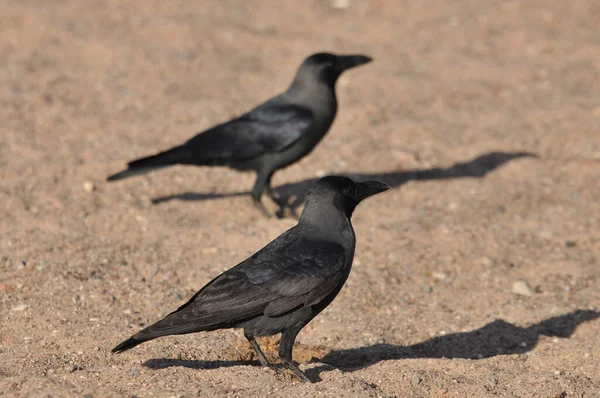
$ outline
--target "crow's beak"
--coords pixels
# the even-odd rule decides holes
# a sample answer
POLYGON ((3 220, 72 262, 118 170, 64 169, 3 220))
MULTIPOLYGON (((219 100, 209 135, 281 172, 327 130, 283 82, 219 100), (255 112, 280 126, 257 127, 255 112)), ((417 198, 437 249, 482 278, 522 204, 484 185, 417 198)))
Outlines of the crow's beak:
POLYGON ((357 191, 355 197, 358 203, 359 202, 369 197, 385 191, 391 188, 388 184, 382 182, 376 181, 366 181, 364 182, 356 183, 357 187, 357 191))
POLYGON ((349 55, 345 56, 338 56, 338 66, 341 72, 342 71, 364 64, 371 62, 373 58, 363 55, 349 55))

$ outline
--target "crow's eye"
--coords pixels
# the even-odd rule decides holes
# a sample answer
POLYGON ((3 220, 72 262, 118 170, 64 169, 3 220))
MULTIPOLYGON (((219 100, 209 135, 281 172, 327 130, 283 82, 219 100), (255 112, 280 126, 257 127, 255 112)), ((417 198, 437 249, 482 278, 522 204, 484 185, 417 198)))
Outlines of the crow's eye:
POLYGON ((333 66, 333 62, 332 61, 328 61, 324 63, 324 66, 327 67, 331 67, 333 66))
POLYGON ((356 188, 353 186, 348 186, 350 187, 346 187, 343 191, 344 196, 349 197, 354 197, 356 192, 356 188))

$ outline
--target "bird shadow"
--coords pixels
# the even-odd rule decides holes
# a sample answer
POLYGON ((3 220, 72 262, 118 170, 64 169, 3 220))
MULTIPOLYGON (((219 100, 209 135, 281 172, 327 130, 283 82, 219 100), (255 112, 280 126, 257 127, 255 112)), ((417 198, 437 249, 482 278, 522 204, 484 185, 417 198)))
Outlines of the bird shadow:
MULTIPOLYGON (((467 332, 456 333, 440 336, 409 346, 386 344, 376 344, 371 346, 331 351, 321 358, 312 360, 322 365, 308 368, 304 373, 313 381, 321 381, 320 373, 336 368, 346 372, 350 372, 365 368, 386 360, 429 358, 458 358, 478 360, 502 355, 523 354, 533 350, 537 345, 541 336, 569 338, 580 324, 600 318, 600 312, 589 310, 577 310, 570 313, 552 317, 527 327, 520 327, 500 319, 493 321, 478 329, 467 332)), ((154 369, 163 369, 171 367, 182 367, 194 369, 213 369, 222 367, 245 366, 260 366, 259 361, 237 360, 218 360, 214 361, 170 359, 160 358, 147 361, 142 365, 154 369)))
POLYGON ((589 310, 577 310, 573 312, 549 318, 526 327, 520 327, 500 319, 495 320, 475 330, 438 336, 416 344, 408 346, 381 344, 351 349, 337 350, 332 351, 318 361, 323 363, 347 371, 352 371, 364 368, 385 360, 428 358, 457 358, 478 360, 502 355, 521 354, 531 351, 537 346, 541 336, 569 338, 580 324, 594 320, 600 317, 600 312, 589 310))
MULTIPOLYGON (((477 157, 469 161, 457 163, 450 167, 386 172, 382 173, 368 173, 350 172, 339 174, 352 178, 357 181, 376 180, 383 181, 395 189, 409 181, 438 180, 465 178, 482 178, 492 171, 513 160, 525 157, 537 157, 535 153, 525 152, 505 152, 495 151, 477 157)), ((293 215, 303 202, 307 190, 318 178, 312 178, 286 184, 274 188, 274 192, 281 198, 281 202, 285 203, 285 207, 289 207, 293 215)), ((248 195, 249 191, 228 193, 206 193, 190 192, 153 198, 151 203, 158 204, 172 200, 191 201, 201 201, 248 195)), ((278 215, 282 217, 284 208, 279 210, 278 215)))
POLYGON ((144 366, 155 370, 173 367, 183 367, 193 369, 210 369, 225 368, 237 366, 260 366, 259 361, 241 360, 211 360, 213 361, 173 359, 166 358, 155 358, 147 361, 142 364, 144 366))

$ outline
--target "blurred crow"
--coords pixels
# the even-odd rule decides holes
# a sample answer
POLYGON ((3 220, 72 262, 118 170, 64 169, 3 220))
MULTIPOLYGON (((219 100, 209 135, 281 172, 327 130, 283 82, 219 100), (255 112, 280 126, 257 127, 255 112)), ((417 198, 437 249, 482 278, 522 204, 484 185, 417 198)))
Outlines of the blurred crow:
POLYGON ((180 308, 116 346, 111 352, 121 352, 161 336, 183 334, 227 328, 244 328, 244 334, 256 352, 259 360, 263 366, 271 366, 256 341, 254 336, 266 336, 282 333, 278 356, 285 367, 289 368, 303 381, 310 381, 292 361, 292 348, 298 332, 332 302, 343 286, 350 272, 356 243, 351 216, 357 204, 366 198, 391 188, 386 184, 375 181, 356 183, 349 178, 329 176, 320 179, 310 188, 305 206, 297 225, 288 230, 255 254, 212 280, 180 308))
POLYGON ((328 53, 317 53, 307 58, 299 68, 294 80, 288 90, 236 119, 220 124, 200 133, 182 145, 157 154, 130 162, 127 169, 108 177, 109 182, 177 164, 208 166, 228 166, 237 170, 251 170, 257 172, 257 178, 251 194, 255 204, 268 217, 268 213, 260 200, 264 190, 277 203, 282 206, 271 188, 270 182, 275 171, 288 166, 310 153, 327 132, 335 118, 337 107, 335 88, 336 81, 343 71, 370 62, 372 58, 362 55, 352 55, 340 56, 328 53))

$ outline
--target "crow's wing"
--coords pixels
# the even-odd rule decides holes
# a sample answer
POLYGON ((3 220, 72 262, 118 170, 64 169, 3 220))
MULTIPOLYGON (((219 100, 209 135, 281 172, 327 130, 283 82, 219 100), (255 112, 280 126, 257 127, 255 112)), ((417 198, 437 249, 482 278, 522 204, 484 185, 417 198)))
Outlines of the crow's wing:
POLYGON ((344 250, 339 244, 331 242, 321 242, 295 237, 288 231, 254 255, 238 265, 222 274, 209 283, 185 304, 162 320, 141 332, 136 338, 152 338, 157 335, 180 334, 231 326, 260 315, 278 316, 300 307, 314 305, 333 292, 341 281, 345 258, 344 250))
POLYGON ((289 241, 283 241, 277 251, 268 250, 258 254, 254 260, 240 269, 250 282, 261 289, 270 292, 270 299, 263 312, 267 316, 278 316, 301 306, 310 306, 319 302, 335 289, 342 278, 342 271, 346 260, 344 250, 338 243, 314 241, 306 238, 293 239, 289 241))
POLYGON ((230 161, 241 161, 253 158, 269 152, 278 152, 287 148, 298 140, 310 126, 313 120, 313 115, 311 111, 301 106, 284 104, 280 104, 275 101, 270 101, 236 119, 216 126, 195 136, 183 145, 190 155, 200 161, 204 159, 226 163, 230 161))

